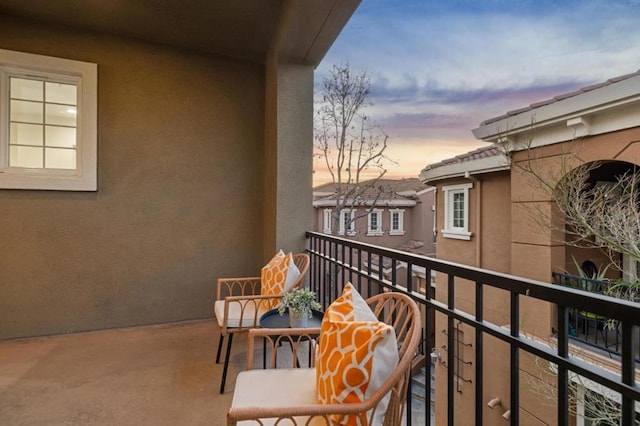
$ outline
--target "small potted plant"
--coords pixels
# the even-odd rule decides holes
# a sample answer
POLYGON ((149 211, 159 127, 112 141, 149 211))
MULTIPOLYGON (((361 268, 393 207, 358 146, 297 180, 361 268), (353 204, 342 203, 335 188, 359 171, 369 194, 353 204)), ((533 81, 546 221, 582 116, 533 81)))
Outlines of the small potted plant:
POLYGON ((295 288, 283 296, 282 302, 278 309, 279 314, 283 315, 287 308, 289 309, 290 326, 294 328, 307 327, 308 319, 312 317, 312 310, 321 308, 321 306, 315 299, 315 293, 305 288, 295 288))

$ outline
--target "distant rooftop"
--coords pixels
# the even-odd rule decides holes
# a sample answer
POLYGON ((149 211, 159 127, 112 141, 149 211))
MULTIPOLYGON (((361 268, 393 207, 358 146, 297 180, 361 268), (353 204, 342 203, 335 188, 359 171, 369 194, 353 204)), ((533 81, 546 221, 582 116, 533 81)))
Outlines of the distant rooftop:
MULTIPOLYGON (((381 179, 376 183, 374 188, 368 189, 363 195, 365 198, 366 196, 375 197, 378 192, 377 188, 383 188, 388 191, 395 193, 404 193, 413 191, 418 192, 428 188, 428 186, 424 184, 417 178, 404 178, 402 179, 381 179)), ((313 188, 313 193, 330 193, 334 194, 337 190, 337 185, 332 182, 326 184, 320 185, 313 188)), ((369 180, 361 182, 361 187, 369 184, 373 180, 369 180)))
MULTIPOLYGON (((359 196, 360 202, 364 202, 376 200, 388 202, 391 201, 416 200, 418 195, 422 191, 426 190, 430 187, 423 183, 417 178, 405 178, 403 179, 381 179, 372 187, 366 188, 359 196)), ((335 201, 337 197, 337 185, 333 182, 313 187, 314 205, 318 205, 319 201, 335 201)), ((360 186, 364 187, 372 182, 371 180, 361 182, 360 186)))

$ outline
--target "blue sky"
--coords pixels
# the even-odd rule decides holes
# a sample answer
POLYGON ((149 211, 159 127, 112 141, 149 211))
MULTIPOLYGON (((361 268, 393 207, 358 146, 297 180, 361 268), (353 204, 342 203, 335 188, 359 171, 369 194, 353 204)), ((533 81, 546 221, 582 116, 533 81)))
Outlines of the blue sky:
POLYGON ((353 70, 367 72, 373 79, 372 107, 368 112, 382 125, 390 137, 388 154, 400 164, 389 168, 389 176, 416 176, 424 166, 482 146, 470 132, 482 121, 545 99, 640 69, 640 0, 471 0, 364 0, 315 72, 316 82, 320 82, 331 65, 348 63, 353 70))

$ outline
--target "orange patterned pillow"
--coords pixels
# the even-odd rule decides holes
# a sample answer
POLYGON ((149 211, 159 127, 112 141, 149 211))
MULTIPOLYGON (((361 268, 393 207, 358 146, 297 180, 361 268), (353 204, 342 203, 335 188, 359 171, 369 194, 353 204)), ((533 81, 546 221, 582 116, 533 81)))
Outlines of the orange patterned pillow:
MULTIPOLYGON (((319 402, 324 404, 341 403, 355 403, 364 401, 376 391, 397 365, 399 359, 394 328, 377 320, 370 308, 349 282, 345 287, 342 296, 332 303, 325 313, 321 328, 316 369, 317 389, 319 402)), ((366 419, 371 413, 341 417, 336 415, 333 419, 335 425, 381 425, 388 405, 388 395, 378 405, 372 419, 366 419)))
MULTIPOLYGON (((285 288, 285 284, 287 280, 287 275, 289 268, 292 263, 292 254, 290 253, 286 255, 281 250, 262 268, 261 275, 261 295, 279 295, 283 293, 285 288)), ((274 308, 280 301, 276 299, 269 299, 266 303, 267 308, 274 308)))

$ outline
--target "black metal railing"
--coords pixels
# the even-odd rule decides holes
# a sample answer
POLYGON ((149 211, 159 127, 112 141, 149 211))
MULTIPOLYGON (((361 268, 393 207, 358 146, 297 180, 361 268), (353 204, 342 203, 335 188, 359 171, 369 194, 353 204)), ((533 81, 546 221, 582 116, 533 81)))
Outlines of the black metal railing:
MULTIPOLYGON (((509 401, 510 425, 520 424, 520 354, 530 354, 553 365, 556 378, 557 425, 568 425, 571 411, 571 382, 577 375, 619 394, 620 424, 624 426, 635 425, 635 402, 640 400, 640 389, 636 382, 637 366, 635 359, 638 352, 638 329, 640 325, 640 305, 606 296, 462 265, 312 232, 307 232, 308 252, 311 258, 310 271, 310 286, 317 294, 324 308, 339 295, 346 282, 352 282, 365 297, 383 291, 400 291, 406 293, 422 306, 424 316, 422 354, 426 364, 430 365, 429 350, 435 346, 435 315, 445 315, 447 324, 438 326, 446 336, 447 348, 456 348, 456 332, 461 323, 475 329, 474 352, 474 368, 469 379, 473 386, 474 394, 475 425, 483 425, 483 412, 489 399, 484 390, 484 336, 491 336, 509 345, 510 396, 509 401), (619 371, 614 374, 601 366, 590 364, 572 355, 569 348, 571 310, 580 310, 616 320, 620 331, 620 350, 619 371), (521 305, 525 297, 549 303, 557 309, 556 333, 553 345, 544 344, 532 337, 525 336, 520 327, 521 305), (497 324, 485 320, 484 297, 488 289, 500 289, 508 294, 506 310, 507 324, 497 324), (475 292, 472 309, 463 310, 457 304, 457 295, 470 290, 475 292), (430 278, 434 272, 438 275, 439 299, 435 298, 430 278), (416 276, 427 277, 425 282, 416 276)), ((432 417, 432 397, 429 391, 429 374, 425 374, 424 385, 426 400, 423 412, 417 414, 408 407, 407 424, 427 425, 432 417)), ((460 424, 455 421, 454 402, 457 383, 455 368, 447 368, 446 411, 448 425, 460 424)), ((455 350, 448 350, 443 360, 449 366, 455 365, 459 357, 455 350)))
MULTIPOLYGON (((580 342, 608 353, 615 356, 619 356, 622 346, 621 331, 617 323, 609 318, 590 312, 574 308, 569 308, 569 335, 570 339, 580 342)), ((608 288, 613 284, 607 281, 597 280, 569 274, 556 272, 552 272, 553 283, 601 295, 607 294, 608 288)))

